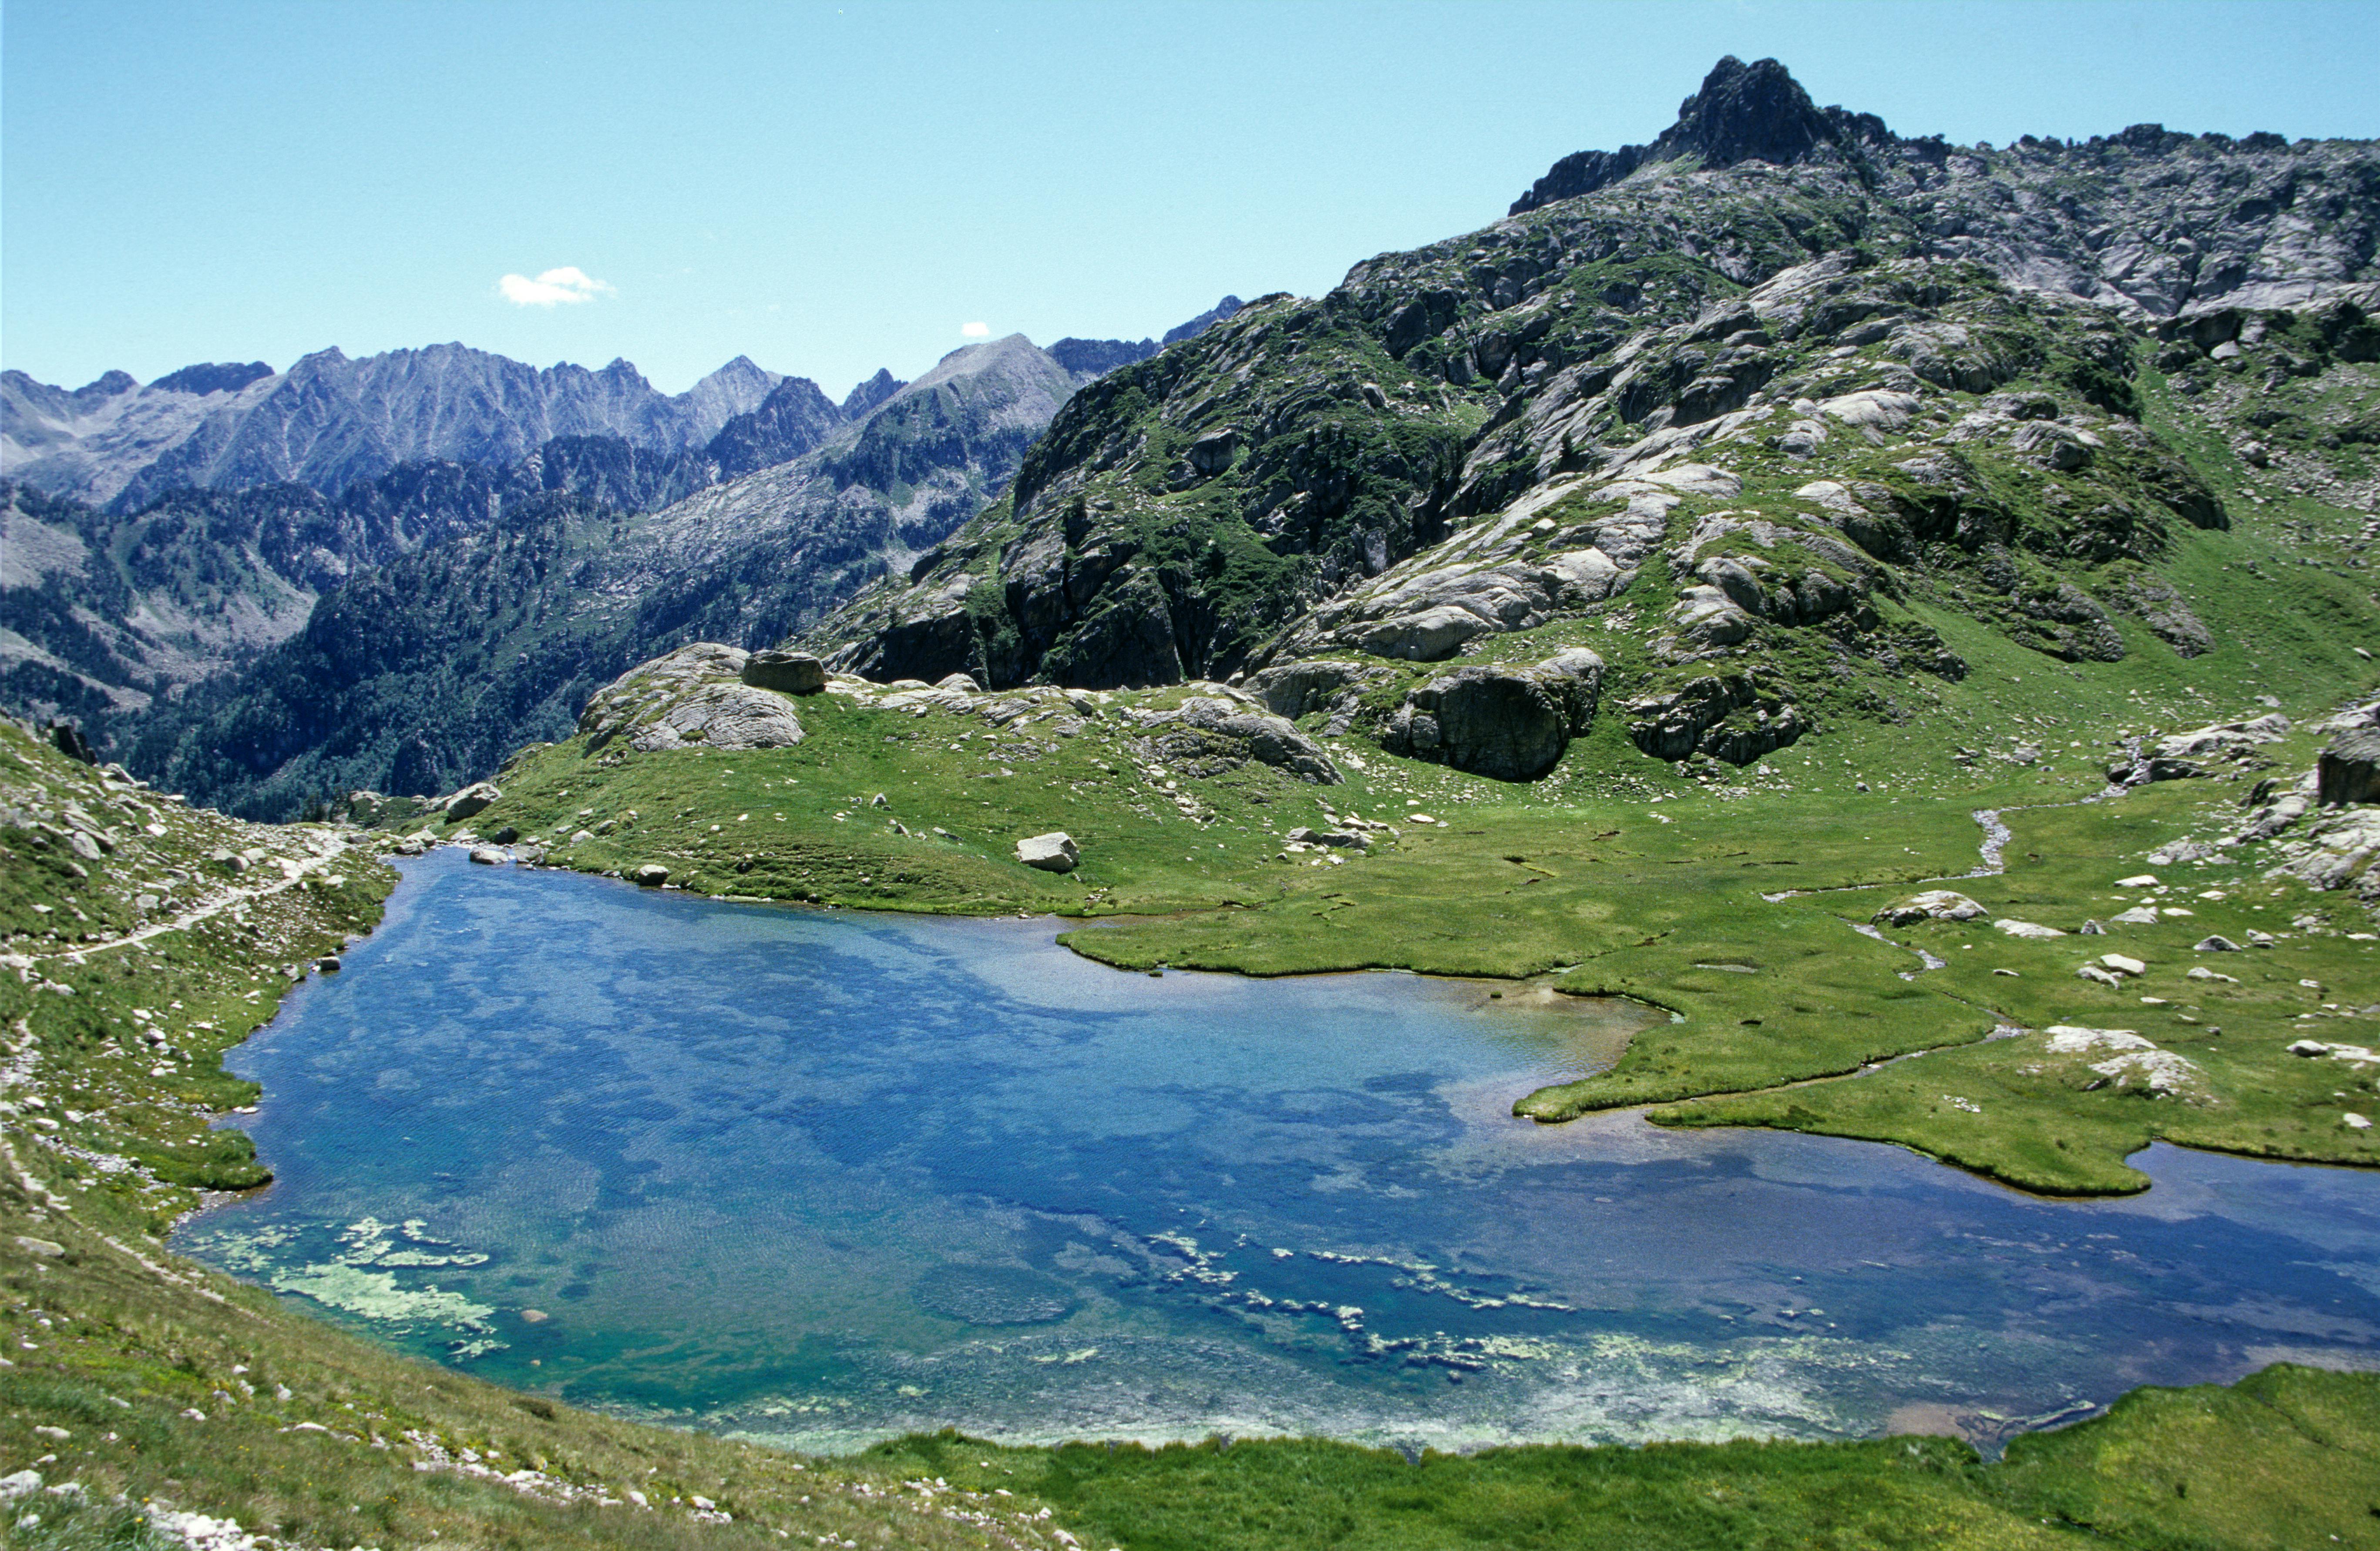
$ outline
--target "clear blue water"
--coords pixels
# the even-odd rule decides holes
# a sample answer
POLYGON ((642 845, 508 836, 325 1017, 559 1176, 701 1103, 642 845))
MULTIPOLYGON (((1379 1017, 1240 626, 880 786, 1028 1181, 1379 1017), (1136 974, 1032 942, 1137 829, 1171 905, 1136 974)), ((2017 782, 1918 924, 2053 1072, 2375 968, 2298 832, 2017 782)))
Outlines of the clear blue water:
POLYGON ((1542 1129, 1509 1117, 1518 1093, 1609 1060, 1645 1013, 1382 974, 1277 981, 1111 972, 1054 947, 1050 922, 911 919, 720 903, 552 872, 469 867, 450 852, 411 866, 382 928, 233 1057, 267 1092, 249 1125, 278 1181, 186 1225, 180 1247, 407 1351, 570 1400, 823 1449, 945 1424, 1015 1441, 1296 1432, 1451 1448, 1510 1440, 1852 1435, 1955 1425, 1981 1442, 2145 1384, 2227 1380, 2272 1360, 2380 1366, 2380 1177, 2153 1149, 2147 1195, 2101 1205, 2034 1201, 1888 1147, 1762 1133, 1666 1133, 1624 1115, 1542 1129))

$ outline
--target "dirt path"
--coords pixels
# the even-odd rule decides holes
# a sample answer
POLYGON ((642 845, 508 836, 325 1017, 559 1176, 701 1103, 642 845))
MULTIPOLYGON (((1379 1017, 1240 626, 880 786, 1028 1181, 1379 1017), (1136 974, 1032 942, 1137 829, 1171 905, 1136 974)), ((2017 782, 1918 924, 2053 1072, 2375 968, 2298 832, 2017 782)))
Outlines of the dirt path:
POLYGON ((285 869, 284 878, 271 884, 242 888, 235 885, 229 891, 166 921, 156 922, 124 936, 93 943, 84 943, 42 955, 18 955, 34 963, 48 962, 85 963, 89 956, 141 943, 168 933, 181 931, 221 914, 282 893, 349 855, 345 840, 334 833, 312 838, 312 854, 285 869))

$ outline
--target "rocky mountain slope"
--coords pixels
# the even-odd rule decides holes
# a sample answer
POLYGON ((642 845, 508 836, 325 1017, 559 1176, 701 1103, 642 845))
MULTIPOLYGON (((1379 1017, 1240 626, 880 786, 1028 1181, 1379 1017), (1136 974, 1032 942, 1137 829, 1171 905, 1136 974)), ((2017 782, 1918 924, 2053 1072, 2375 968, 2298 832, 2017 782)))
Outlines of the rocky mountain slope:
POLYGON ((1010 496, 810 633, 810 643, 868 677, 1106 686, 1241 677, 1286 715, 1324 712, 1428 758, 1471 760, 1435 701, 1499 700, 1556 714, 1528 685, 1476 684, 1491 663, 1583 645, 1609 661, 1603 690, 1646 756, 1746 763, 1842 719, 1906 720, 1970 666, 1951 639, 1979 629, 2055 663, 2200 655, 2263 618, 2203 539, 2240 515, 2217 489, 2247 429, 2282 492, 2248 479, 2246 510, 2299 491, 2316 498, 2296 520, 2324 597, 2366 620, 2356 509, 2370 509, 2380 146, 2180 134, 2143 125, 2109 139, 1965 147, 1893 135, 1875 117, 1815 107, 1779 64, 1724 60, 1652 146, 1565 159, 1500 223, 1463 238, 1363 262, 1324 298, 1265 297, 1193 341, 1112 373, 1074 399, 1024 464, 1010 496), (1406 665, 1476 657, 1468 690, 1406 665))
POLYGON ((677 454, 702 449, 735 418, 757 409, 783 379, 739 357, 679 395, 662 394, 624 359, 595 371, 565 363, 544 370, 455 344, 351 359, 334 347, 304 357, 283 373, 261 364, 190 367, 144 386, 118 371, 71 393, 35 382, 18 370, 0 375, 0 473, 52 493, 128 511, 178 488, 237 489, 264 483, 298 483, 333 496, 404 461, 449 460, 511 466, 551 438, 611 435, 646 450, 677 454))

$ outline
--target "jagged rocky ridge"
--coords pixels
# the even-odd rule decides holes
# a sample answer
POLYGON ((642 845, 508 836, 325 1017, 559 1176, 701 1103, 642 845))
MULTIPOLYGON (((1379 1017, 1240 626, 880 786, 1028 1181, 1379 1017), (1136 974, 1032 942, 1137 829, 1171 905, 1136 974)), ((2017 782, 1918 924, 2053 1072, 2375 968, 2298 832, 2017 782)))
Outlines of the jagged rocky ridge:
POLYGON ((237 489, 266 483, 298 483, 333 496, 407 461, 446 460, 512 466, 554 437, 613 436, 650 454, 699 454, 735 418, 756 410, 785 380, 740 356, 679 395, 662 394, 624 359, 594 371, 566 363, 544 370, 452 343, 351 359, 335 348, 311 354, 278 374, 262 364, 189 367, 143 386, 118 371, 69 394, 13 370, 0 375, 0 473, 54 493, 130 512, 177 488, 237 489))
MULTIPOLYGON (((1652 148, 1559 168, 1515 215, 1466 237, 1362 263, 1318 301, 1269 296, 1190 343, 1111 374, 1075 398, 1025 462, 1010 496, 811 633, 810 644, 868 677, 1107 686, 1250 674, 1250 683, 1339 681, 1334 714, 1385 733, 1413 705, 1380 688, 1388 664, 1486 653, 1505 635, 1581 618, 1621 631, 1629 730, 1647 755, 1748 761, 1803 734, 1825 701, 1858 714, 1894 715, 1894 686, 1911 673, 1959 677, 1966 666, 1909 607, 1949 608, 2065 661, 2119 657, 2128 615, 2177 654, 2204 652, 2213 636, 2167 570, 2191 532, 2229 521, 2217 496, 2142 421, 2137 374, 2152 357, 2189 394, 2243 372, 2242 336, 2274 339, 2310 381, 2371 356, 2380 161, 2373 143, 2190 137, 2146 126, 2083 144, 2026 140, 2003 151, 1896 137, 1872 118, 1815 108, 1779 66, 1725 60, 1652 148)), ((2360 446, 2352 416, 2334 448, 2360 446)))

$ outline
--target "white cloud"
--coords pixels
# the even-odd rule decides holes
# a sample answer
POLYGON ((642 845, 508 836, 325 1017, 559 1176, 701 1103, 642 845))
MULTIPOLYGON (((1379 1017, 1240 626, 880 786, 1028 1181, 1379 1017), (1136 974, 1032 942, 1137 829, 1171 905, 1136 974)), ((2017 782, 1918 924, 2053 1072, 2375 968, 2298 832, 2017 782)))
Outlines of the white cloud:
POLYGON ((545 271, 533 279, 517 273, 504 274, 497 284, 501 296, 516 305, 546 307, 587 302, 616 291, 610 284, 592 278, 576 266, 565 266, 545 271))
POLYGON ((990 332, 988 324, 982 321, 970 321, 963 324, 960 331, 963 336, 977 339, 989 337, 990 332))

